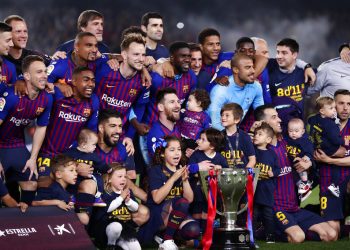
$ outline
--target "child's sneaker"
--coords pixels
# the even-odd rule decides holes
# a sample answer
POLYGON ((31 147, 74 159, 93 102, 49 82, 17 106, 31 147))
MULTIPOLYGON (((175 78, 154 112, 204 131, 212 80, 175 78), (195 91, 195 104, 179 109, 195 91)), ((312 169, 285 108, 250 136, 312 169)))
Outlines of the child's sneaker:
POLYGON ((178 250, 178 248, 174 241, 175 240, 165 240, 164 242, 160 244, 158 250, 178 250))
POLYGON ((93 206, 98 207, 106 207, 107 205, 102 199, 101 197, 95 197, 95 202, 94 200, 93 206))
POLYGON ((275 243, 275 238, 273 234, 268 234, 266 237, 266 243, 271 244, 271 243, 275 243))
POLYGON ((161 243, 162 245, 163 240, 160 236, 156 235, 154 237, 154 241, 160 245, 161 243))
POLYGON ((328 189, 334 196, 339 197, 340 195, 340 193, 339 186, 336 186, 332 183, 329 187, 328 185, 328 189))
POLYGON ((298 194, 302 194, 301 195, 306 193, 310 191, 311 189, 312 182, 308 181, 306 183, 304 182, 300 182, 298 186, 298 194))

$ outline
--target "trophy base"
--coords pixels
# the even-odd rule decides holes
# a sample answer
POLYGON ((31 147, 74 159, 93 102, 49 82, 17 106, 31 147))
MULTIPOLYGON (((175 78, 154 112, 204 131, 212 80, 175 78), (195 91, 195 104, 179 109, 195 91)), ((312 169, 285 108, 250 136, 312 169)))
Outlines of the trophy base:
POLYGON ((248 229, 238 228, 229 231, 222 228, 218 228, 214 230, 212 244, 210 249, 213 250, 247 250, 251 249, 250 242, 250 235, 248 229))

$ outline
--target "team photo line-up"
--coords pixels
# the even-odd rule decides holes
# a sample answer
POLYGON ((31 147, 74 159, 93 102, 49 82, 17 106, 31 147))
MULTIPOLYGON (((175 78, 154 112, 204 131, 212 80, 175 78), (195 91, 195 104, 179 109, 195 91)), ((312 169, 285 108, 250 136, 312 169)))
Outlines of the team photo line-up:
POLYGON ((345 222, 349 221, 350 133, 350 56, 349 43, 340 45, 339 56, 316 67, 298 58, 299 44, 294 38, 284 38, 276 43, 276 57, 271 59, 268 44, 262 37, 242 37, 237 40, 235 52, 221 51, 221 35, 216 28, 203 28, 196 41, 176 41, 166 46, 161 43, 163 32, 163 18, 159 13, 149 12, 142 16, 140 26, 131 26, 122 32, 120 54, 112 53, 103 41, 103 15, 94 9, 81 12, 77 22, 78 31, 75 38, 60 45, 52 56, 26 48, 28 37, 28 24, 23 17, 16 15, 7 16, 0 24, 0 196, 3 207, 17 207, 24 213, 29 206, 56 206, 66 211, 73 210, 99 249, 140 249, 149 243, 166 250, 177 249, 181 246, 202 249, 204 236, 219 226, 219 216, 210 219, 212 209, 199 174, 204 171, 218 175, 226 169, 243 169, 257 181, 253 196, 246 193, 241 197, 239 207, 252 204, 248 213, 242 213, 235 223, 243 228, 249 220, 252 226, 247 226, 253 238, 272 243, 279 241, 300 243, 306 240, 335 241, 341 238, 345 222), (319 199, 319 206, 300 208, 315 194, 319 199))

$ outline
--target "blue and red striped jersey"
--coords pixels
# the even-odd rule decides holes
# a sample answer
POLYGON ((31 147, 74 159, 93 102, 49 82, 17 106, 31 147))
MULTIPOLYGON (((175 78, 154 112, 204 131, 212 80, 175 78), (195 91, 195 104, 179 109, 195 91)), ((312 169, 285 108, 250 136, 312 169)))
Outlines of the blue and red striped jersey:
POLYGON ((2 94, 5 90, 8 85, 11 84, 15 83, 17 79, 17 77, 15 65, 4 57, 1 56, 2 64, 1 62, 0 81, 0 94, 2 94))
POLYGON ((71 144, 76 140, 79 133, 82 128, 85 127, 97 132, 97 123, 99 103, 97 96, 94 93, 89 99, 85 99, 79 102, 73 97, 63 98, 57 89, 56 92, 49 125, 47 129, 46 136, 40 152, 40 155, 48 157, 53 157, 62 152, 68 149, 71 144))
MULTIPOLYGON (((96 84, 95 92, 99 99, 100 103, 101 109, 107 109, 105 108, 113 109, 117 110, 123 117, 123 131, 126 131, 129 124, 127 123, 131 108, 138 105, 143 106, 149 101, 149 90, 142 86, 141 74, 139 72, 129 79, 125 79, 119 71, 113 71, 107 63, 102 63, 96 70, 96 84)), ((140 109, 135 108, 134 110, 137 117, 142 118, 144 110, 144 107, 140 113, 136 111, 140 109)))
POLYGON ((279 139, 276 146, 271 145, 268 147, 276 153, 278 161, 278 166, 280 169, 279 177, 278 175, 276 182, 276 186, 274 194, 274 210, 278 211, 280 210, 293 212, 299 209, 296 195, 295 190, 295 186, 293 178, 292 169, 292 165, 288 158, 286 149, 287 143, 283 138, 279 139))
POLYGON ((181 136, 187 138, 191 139, 196 140, 199 138, 201 132, 206 129, 210 127, 211 123, 211 119, 209 115, 204 111, 200 112, 195 112, 187 110, 181 115, 181 119, 179 123, 179 127, 181 134, 181 136))
POLYGON ((150 88, 150 100, 146 108, 144 117, 143 122, 151 126, 154 122, 158 120, 158 111, 156 101, 156 95, 159 90, 167 87, 171 87, 176 89, 177 95, 180 100, 181 105, 186 101, 191 91, 196 88, 197 80, 196 76, 192 70, 188 71, 190 72, 184 73, 180 77, 170 78, 164 78, 157 73, 153 72, 151 74, 152 80, 152 84, 150 88))
MULTIPOLYGON (((350 156, 350 120, 348 120, 345 126, 340 132, 341 135, 345 143, 344 146, 346 149, 346 156, 350 156)), ((341 167, 341 171, 340 184, 350 176, 350 167, 341 167)))
POLYGON ((156 147, 156 142, 158 138, 163 138, 166 136, 175 136, 180 139, 181 135, 179 130, 178 125, 175 124, 174 129, 170 130, 159 121, 155 121, 157 122, 154 122, 148 134, 147 135, 147 147, 149 155, 152 158, 154 154, 156 147))
POLYGON ((95 152, 100 158, 101 160, 107 164, 114 163, 125 163, 126 160, 128 155, 127 154, 125 146, 121 143, 123 142, 118 142, 116 146, 114 147, 108 152, 107 153, 102 150, 97 144, 95 152))
MULTIPOLYGON (((72 54, 73 53, 68 53, 66 58, 64 59, 53 60, 47 68, 48 78, 48 82, 51 83, 65 83, 71 85, 72 85, 72 74, 76 66, 72 60, 71 58, 72 54)), ((96 69, 96 65, 103 61, 105 61, 108 59, 104 56, 103 56, 95 61, 89 62, 87 67, 93 71, 94 73, 96 69)))
POLYGON ((49 94, 45 91, 41 91, 37 97, 33 100, 29 99, 28 96, 18 97, 20 96, 15 95, 13 86, 7 90, 0 99, 0 118, 3 122, 0 128, 0 148, 16 148, 25 146, 24 131, 25 127, 37 118, 37 126, 46 126, 49 124, 49 120, 53 99, 51 94, 49 94))
POLYGON ((219 72, 218 68, 219 69, 220 62, 221 63, 226 60, 231 60, 234 55, 234 52, 220 52, 218 58, 218 60, 210 65, 207 65, 203 62, 202 66, 201 71, 205 71, 211 75, 212 77, 217 71, 219 77, 220 76, 226 76, 232 74, 232 70, 227 68, 221 68, 219 72))

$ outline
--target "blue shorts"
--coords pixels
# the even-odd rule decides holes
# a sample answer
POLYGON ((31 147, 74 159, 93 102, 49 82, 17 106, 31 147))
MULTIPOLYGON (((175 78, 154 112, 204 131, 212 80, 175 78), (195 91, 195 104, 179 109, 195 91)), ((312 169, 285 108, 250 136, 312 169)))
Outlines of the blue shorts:
POLYGON ((299 209, 298 211, 294 212, 278 211, 274 211, 274 217, 276 226, 276 230, 279 231, 279 234, 284 233, 286 229, 290 228, 289 227, 297 225, 305 232, 312 226, 320 223, 325 222, 323 218, 316 214, 307 210, 303 209, 299 209))
POLYGON ((345 198, 347 186, 347 182, 342 182, 339 186, 340 192, 340 196, 336 197, 328 192, 327 191, 324 195, 320 193, 320 207, 321 215, 324 219, 325 221, 338 220, 342 220, 344 217, 343 207, 344 207, 345 198))
MULTIPOLYGON (((30 169, 27 169, 23 174, 22 171, 27 161, 30 157, 30 154, 26 147, 20 147, 18 148, 1 148, 0 151, 0 156, 1 162, 6 173, 8 177, 7 181, 9 182, 14 181, 14 182, 23 181, 28 181, 29 179, 30 173, 30 169)), ((31 180, 35 181, 35 175, 33 175, 31 180)))
POLYGON ((39 156, 37 159, 37 164, 39 177, 46 176, 46 177, 50 176, 51 170, 51 162, 52 158, 43 156, 39 156))

